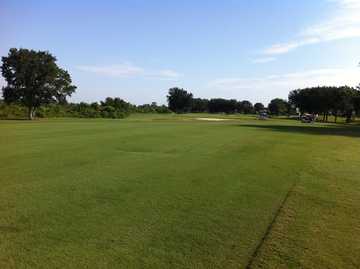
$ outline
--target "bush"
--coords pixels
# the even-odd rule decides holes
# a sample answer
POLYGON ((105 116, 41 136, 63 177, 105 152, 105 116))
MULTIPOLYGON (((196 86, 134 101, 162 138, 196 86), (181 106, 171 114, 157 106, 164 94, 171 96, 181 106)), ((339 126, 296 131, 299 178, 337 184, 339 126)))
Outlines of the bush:
POLYGON ((4 104, 6 103, 0 101, 0 119, 19 119, 26 118, 27 116, 27 111, 25 107, 18 105, 12 105, 4 104))
MULTIPOLYGON (((102 118, 121 119, 125 118, 134 112, 145 113, 171 113, 170 109, 164 105, 159 106, 155 103, 138 106, 133 105, 119 98, 108 98, 104 101, 91 103, 79 102, 81 103, 55 104, 50 104, 42 106, 35 112, 36 117, 43 118, 69 117, 82 118, 102 118)), ((14 119, 27 118, 27 110, 24 106, 7 104, 0 100, 0 119, 14 119)))

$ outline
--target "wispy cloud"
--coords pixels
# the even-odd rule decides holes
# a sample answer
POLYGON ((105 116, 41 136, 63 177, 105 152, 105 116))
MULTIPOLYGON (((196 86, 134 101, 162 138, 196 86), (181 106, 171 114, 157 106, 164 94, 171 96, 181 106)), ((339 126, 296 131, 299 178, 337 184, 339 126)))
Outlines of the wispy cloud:
POLYGON ((325 85, 338 86, 344 85, 355 86, 360 83, 360 68, 356 67, 344 69, 339 68, 329 69, 320 69, 277 75, 271 75, 262 77, 248 78, 222 78, 211 81, 208 85, 209 89, 214 89, 218 92, 227 93, 227 95, 238 96, 252 96, 258 100, 263 100, 268 101, 274 97, 281 97, 286 98, 289 91, 299 88, 314 86, 321 86, 325 85))
POLYGON ((295 41, 287 42, 289 43, 276 44, 264 50, 263 53, 266 55, 275 55, 284 54, 292 50, 294 50, 302 46, 319 43, 321 40, 317 38, 306 38, 306 39, 295 41))
POLYGON ((126 63, 124 64, 113 65, 105 66, 95 66, 87 65, 77 66, 77 69, 82 71, 89 72, 101 75, 104 75, 118 77, 129 77, 134 76, 141 75, 145 72, 142 68, 126 63))
POLYGON ((276 60, 276 58, 274 57, 265 57, 261 58, 258 58, 253 60, 252 62, 256 64, 266 63, 271 62, 276 60))
POLYGON ((145 74, 146 77, 162 79, 163 80, 175 80, 182 76, 182 74, 180 74, 175 71, 168 69, 164 69, 166 70, 151 71, 145 74))
POLYGON ((165 80, 176 80, 182 76, 182 74, 180 74, 175 71, 169 69, 157 70, 148 70, 134 65, 130 63, 124 63, 122 64, 111 65, 103 66, 99 66, 85 65, 77 66, 77 69, 81 71, 88 72, 100 75, 115 77, 124 78, 138 77, 158 79, 165 80))
POLYGON ((263 54, 272 56, 287 53, 300 47, 307 45, 348 38, 360 37, 360 0, 327 0, 327 1, 336 5, 336 10, 335 14, 332 14, 331 18, 319 23, 308 27, 299 32, 296 39, 288 42, 275 44, 264 50, 263 54))
POLYGON ((253 78, 224 78, 211 81, 209 85, 214 87, 238 89, 259 88, 267 88, 270 90, 275 86, 286 86, 290 90, 293 88, 322 85, 347 85, 354 86, 360 83, 360 68, 350 68, 348 69, 319 69, 300 72, 289 73, 280 75, 271 75, 263 77, 253 78))

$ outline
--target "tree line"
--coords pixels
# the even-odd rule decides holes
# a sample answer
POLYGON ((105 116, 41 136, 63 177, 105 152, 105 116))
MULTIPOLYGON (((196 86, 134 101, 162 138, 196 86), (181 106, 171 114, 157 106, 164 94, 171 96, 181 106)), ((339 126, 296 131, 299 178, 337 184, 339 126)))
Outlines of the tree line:
POLYGON ((360 92, 359 88, 354 88, 346 86, 341 87, 317 87, 294 90, 289 93, 289 101, 291 105, 298 108, 302 114, 305 113, 310 113, 322 115, 322 120, 328 122, 328 115, 333 115, 336 123, 338 116, 342 116, 345 117, 347 122, 350 122, 354 116, 360 114, 360 92))
MULTIPOLYGON (((137 106, 126 101, 118 97, 113 98, 108 96, 104 101, 89 103, 84 102, 76 103, 71 103, 66 105, 58 106, 53 106, 59 109, 63 109, 64 116, 74 117, 93 118, 116 118, 120 119, 128 116, 132 113, 170 113, 171 111, 164 105, 158 105, 154 102, 151 104, 146 104, 137 106)), ((55 116, 60 114, 56 110, 54 114, 48 113, 44 113, 43 117, 55 116)), ((44 109, 49 109, 51 112, 52 106, 45 106, 44 109)), ((40 110, 41 113, 44 110, 40 110)))
POLYGON ((360 87, 356 88, 347 86, 337 87, 324 87, 316 87, 294 90, 289 93, 288 101, 283 99, 278 98, 272 99, 266 108, 261 102, 254 105, 248 100, 238 101, 234 99, 226 99, 220 98, 208 99, 194 98, 192 93, 180 88, 171 88, 167 96, 169 109, 177 113, 199 112, 216 113, 225 113, 230 114, 234 113, 253 114, 265 110, 272 115, 291 115, 308 113, 322 115, 322 120, 327 122, 329 115, 333 116, 336 123, 338 116, 345 117, 347 122, 350 122, 355 115, 360 115, 360 87))
POLYGON ((167 97, 169 109, 176 113, 197 113, 201 112, 210 113, 218 113, 235 114, 233 113, 251 114, 258 113, 266 109, 270 113, 274 115, 284 115, 289 114, 294 110, 289 103, 285 100, 278 98, 272 99, 267 108, 261 103, 255 103, 254 105, 248 100, 239 101, 235 99, 214 98, 210 99, 194 98, 192 93, 178 87, 170 88, 167 97))
POLYGON ((117 97, 113 98, 109 97, 100 102, 86 103, 68 103, 67 99, 75 92, 76 86, 72 84, 71 75, 56 64, 57 59, 48 52, 11 48, 7 56, 2 57, 1 73, 6 82, 6 86, 2 88, 3 101, 0 100, 0 118, 22 115, 27 112, 28 119, 32 119, 35 115, 41 117, 58 117, 123 118, 134 112, 143 113, 198 113, 202 112, 213 113, 238 113, 249 114, 258 113, 264 110, 274 115, 286 115, 298 113, 302 114, 307 113, 323 115, 323 120, 327 121, 329 115, 333 115, 336 121, 338 116, 346 117, 347 121, 351 121, 353 116, 360 113, 360 89, 346 86, 340 87, 317 87, 294 90, 289 93, 288 100, 276 98, 271 101, 266 108, 262 103, 253 104, 247 100, 238 101, 234 99, 214 98, 210 99, 194 98, 193 94, 181 88, 175 87, 170 89, 167 96, 168 106, 153 103, 137 106, 129 103, 117 97))
MULTIPOLYGON (((46 104, 39 107, 35 112, 34 116, 41 118, 69 117, 82 118, 104 118, 121 119, 126 117, 133 113, 172 113, 166 105, 159 105, 154 102, 150 104, 136 105, 130 103, 118 97, 113 98, 108 96, 104 101, 88 103, 84 102, 76 103, 70 103, 66 102, 61 104, 57 103, 46 104)), ((27 116, 28 110, 26 107, 20 104, 9 104, 0 100, 0 119, 12 119, 23 118, 27 116)))
POLYGON ((175 87, 170 89, 167 96, 168 106, 170 110, 176 113, 197 113, 201 112, 218 113, 240 113, 249 114, 254 113, 255 110, 253 104, 249 101, 238 101, 234 99, 229 99, 217 98, 211 99, 193 98, 193 94, 181 88, 175 87))

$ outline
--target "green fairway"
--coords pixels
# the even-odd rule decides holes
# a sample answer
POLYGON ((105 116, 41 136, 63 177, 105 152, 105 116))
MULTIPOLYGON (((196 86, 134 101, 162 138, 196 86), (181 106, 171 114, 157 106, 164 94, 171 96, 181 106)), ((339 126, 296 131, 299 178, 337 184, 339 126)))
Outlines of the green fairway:
POLYGON ((0 121, 0 268, 284 268, 360 268, 360 127, 328 124, 302 124, 296 121, 275 119, 262 122, 249 116, 188 115, 134 115, 124 120, 86 119, 60 119, 32 121, 0 121), (228 119, 224 121, 197 120, 208 117, 228 119))

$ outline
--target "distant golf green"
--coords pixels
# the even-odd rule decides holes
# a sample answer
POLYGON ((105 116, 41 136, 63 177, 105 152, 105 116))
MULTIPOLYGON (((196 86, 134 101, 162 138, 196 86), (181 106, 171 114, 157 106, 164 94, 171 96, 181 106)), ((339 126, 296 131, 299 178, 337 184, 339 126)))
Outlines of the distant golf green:
POLYGON ((261 121, 251 117, 207 115, 134 115, 124 120, 86 119, 63 119, 28 121, 0 121, 0 268, 348 268, 360 268, 360 127, 328 124, 303 124, 296 121, 275 119, 261 121))

